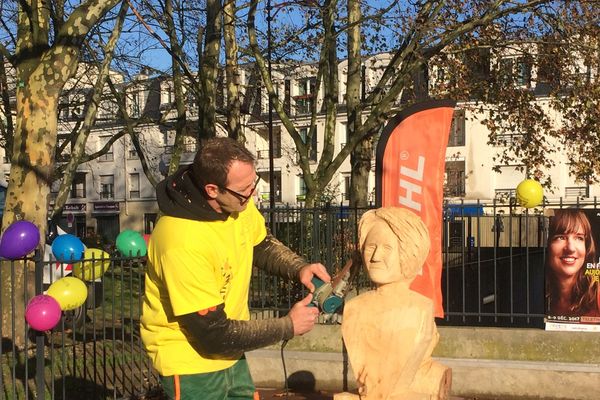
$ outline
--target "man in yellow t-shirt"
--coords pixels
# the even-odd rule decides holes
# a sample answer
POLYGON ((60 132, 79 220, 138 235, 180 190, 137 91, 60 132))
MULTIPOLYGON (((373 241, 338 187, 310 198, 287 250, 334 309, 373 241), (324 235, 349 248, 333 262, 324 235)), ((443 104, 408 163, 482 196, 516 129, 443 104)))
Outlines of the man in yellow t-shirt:
POLYGON ((207 141, 198 152, 192 165, 184 167, 157 185, 157 198, 162 215, 153 231, 148 250, 148 268, 145 281, 145 294, 141 322, 141 334, 144 345, 159 374, 166 393, 173 399, 253 399, 255 390, 243 352, 285 340, 312 330, 319 311, 310 305, 311 295, 295 304, 286 317, 249 321, 248 296, 252 264, 287 279, 299 279, 310 291, 315 290, 310 280, 315 276, 327 282, 331 279, 321 263, 310 264, 278 241, 266 231, 264 219, 251 200, 258 181, 252 154, 236 141, 226 138, 215 138, 207 141))

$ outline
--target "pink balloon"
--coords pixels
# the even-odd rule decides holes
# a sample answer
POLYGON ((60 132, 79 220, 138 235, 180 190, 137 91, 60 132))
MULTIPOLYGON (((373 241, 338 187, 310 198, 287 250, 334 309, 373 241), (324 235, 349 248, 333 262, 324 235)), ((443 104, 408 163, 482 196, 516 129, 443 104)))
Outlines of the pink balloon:
POLYGON ((61 309, 59 304, 52 296, 42 294, 34 297, 29 301, 25 311, 25 318, 30 327, 38 331, 44 331, 49 330, 55 327, 61 318, 61 309))
POLYGON ((151 235, 149 234, 145 234, 144 233, 143 238, 145 242, 147 247, 148 247, 150 238, 151 235))

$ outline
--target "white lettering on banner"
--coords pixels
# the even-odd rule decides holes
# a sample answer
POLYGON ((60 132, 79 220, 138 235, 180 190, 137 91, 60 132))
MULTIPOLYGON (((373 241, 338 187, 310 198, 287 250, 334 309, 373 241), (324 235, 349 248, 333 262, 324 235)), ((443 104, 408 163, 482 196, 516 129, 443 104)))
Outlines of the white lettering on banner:
POLYGON ((425 157, 419 155, 417 169, 413 169, 403 166, 400 167, 400 174, 401 176, 399 184, 402 188, 406 189, 406 196, 399 196, 398 200, 400 204, 417 211, 421 211, 421 203, 417 201, 413 198, 413 194, 422 194, 422 185, 408 181, 401 178, 404 176, 411 178, 419 182, 423 181, 425 161, 425 157))

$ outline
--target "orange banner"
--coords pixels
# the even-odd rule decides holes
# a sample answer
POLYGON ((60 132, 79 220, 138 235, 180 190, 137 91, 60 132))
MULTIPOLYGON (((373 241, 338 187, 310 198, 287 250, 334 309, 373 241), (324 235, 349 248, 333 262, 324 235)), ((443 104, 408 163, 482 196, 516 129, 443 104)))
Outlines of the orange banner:
POLYGON ((408 208, 420 216, 428 227, 431 243, 431 249, 422 271, 411 284, 412 289, 432 299, 434 303, 436 317, 444 317, 441 286, 442 262, 441 250, 443 185, 445 166, 445 156, 455 103, 448 100, 433 100, 413 105, 395 116, 384 128, 377 147, 376 168, 376 197, 378 206, 395 206, 408 208))

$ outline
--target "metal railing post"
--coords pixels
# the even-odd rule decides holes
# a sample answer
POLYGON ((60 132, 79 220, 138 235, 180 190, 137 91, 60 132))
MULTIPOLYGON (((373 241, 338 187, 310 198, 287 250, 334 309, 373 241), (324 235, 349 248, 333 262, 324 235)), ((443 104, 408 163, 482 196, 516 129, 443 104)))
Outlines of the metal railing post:
MULTIPOLYGON (((44 333, 37 330, 35 334, 36 348, 36 378, 35 376, 36 384, 36 399, 41 400, 45 399, 45 365, 44 342, 44 333)), ((43 260, 43 254, 41 250, 37 249, 34 254, 35 270, 35 294, 39 295, 43 293, 43 269, 44 265, 43 260)))

